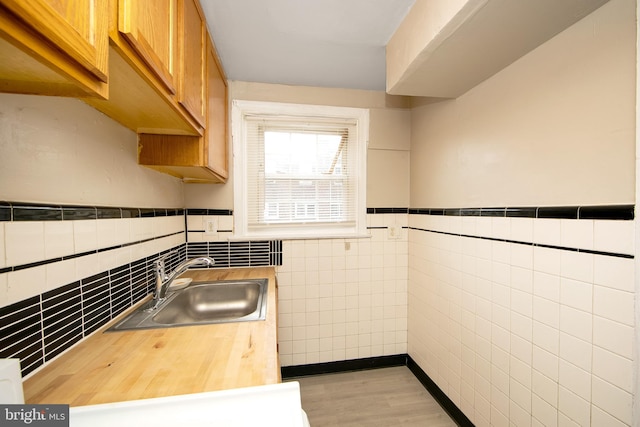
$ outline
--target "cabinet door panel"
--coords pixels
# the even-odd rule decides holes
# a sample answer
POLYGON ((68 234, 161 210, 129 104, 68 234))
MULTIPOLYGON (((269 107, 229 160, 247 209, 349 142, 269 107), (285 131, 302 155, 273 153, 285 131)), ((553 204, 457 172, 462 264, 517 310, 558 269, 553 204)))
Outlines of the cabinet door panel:
POLYGON ((153 73, 157 76, 170 93, 175 94, 175 56, 177 29, 177 5, 176 0, 119 0, 118 30, 131 45, 153 73))
POLYGON ((205 18, 196 0, 179 0, 179 28, 180 68, 178 99, 180 103, 187 111, 201 126, 205 126, 206 103, 205 94, 205 76, 206 72, 205 53, 205 43, 207 35, 205 18))
POLYGON ((7 8, 57 47, 63 51, 101 81, 107 82, 108 68, 108 0, 0 0, 0 4, 7 8))
POLYGON ((207 50, 208 100, 208 122, 205 135, 207 140, 205 156, 209 168, 222 178, 226 180, 228 176, 227 122, 227 87, 226 82, 218 64, 214 47, 210 45, 207 50))

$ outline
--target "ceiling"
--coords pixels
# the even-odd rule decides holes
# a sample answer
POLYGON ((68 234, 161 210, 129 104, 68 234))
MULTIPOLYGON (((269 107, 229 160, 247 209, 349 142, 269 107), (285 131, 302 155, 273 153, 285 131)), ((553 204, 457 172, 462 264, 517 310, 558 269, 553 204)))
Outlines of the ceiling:
POLYGON ((201 4, 213 39, 227 77, 231 80, 298 85, 375 90, 385 90, 385 46, 416 0, 202 0, 201 4))

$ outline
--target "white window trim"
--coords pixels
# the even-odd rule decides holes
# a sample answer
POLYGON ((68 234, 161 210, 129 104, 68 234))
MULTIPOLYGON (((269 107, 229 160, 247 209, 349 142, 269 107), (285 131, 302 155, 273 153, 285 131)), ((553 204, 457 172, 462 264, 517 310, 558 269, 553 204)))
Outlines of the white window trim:
POLYGON ((232 104, 232 128, 234 184, 234 238, 287 239, 354 238, 370 237, 366 231, 366 166, 367 150, 369 138, 369 110, 358 108, 295 104, 269 102, 234 100, 232 104), (326 227, 309 229, 302 227, 293 227, 289 230, 278 229, 276 236, 273 230, 266 230, 261 232, 249 231, 247 227, 247 218, 246 165, 245 127, 243 117, 247 114, 260 114, 350 119, 355 119, 357 123, 357 151, 359 159, 357 173, 356 208, 356 225, 347 229, 326 227))

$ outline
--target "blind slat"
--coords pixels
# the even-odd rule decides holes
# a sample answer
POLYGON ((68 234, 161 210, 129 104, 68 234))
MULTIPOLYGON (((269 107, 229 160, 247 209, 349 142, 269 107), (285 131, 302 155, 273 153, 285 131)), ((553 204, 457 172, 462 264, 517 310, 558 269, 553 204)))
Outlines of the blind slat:
POLYGON ((287 224, 353 224, 356 216, 354 199, 356 189, 354 173, 357 169, 353 163, 355 145, 356 125, 353 120, 338 120, 292 117, 261 117, 251 116, 246 118, 247 176, 249 194, 247 219, 249 227, 267 227, 271 224, 281 226, 287 224))

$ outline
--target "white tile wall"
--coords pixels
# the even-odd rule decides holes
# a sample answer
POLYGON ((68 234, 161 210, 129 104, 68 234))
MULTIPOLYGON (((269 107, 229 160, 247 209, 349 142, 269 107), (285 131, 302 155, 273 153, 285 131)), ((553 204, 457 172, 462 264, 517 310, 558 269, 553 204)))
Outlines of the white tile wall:
MULTIPOLYGON (((372 229, 369 238, 284 241, 283 265, 277 268, 279 284, 279 337, 282 366, 326 362, 404 353, 408 353, 476 425, 573 425, 630 426, 633 370, 634 300, 634 260, 608 256, 404 229, 400 240, 389 239, 386 230, 372 229)), ((368 214, 368 225, 382 227, 395 225, 471 235, 633 254, 633 221, 536 220, 524 218, 458 217, 416 215, 368 214)), ((183 217, 133 219, 0 223, 0 267, 16 265, 147 239, 184 229, 183 217)), ((184 243, 183 233, 123 248, 0 275, 0 307, 184 243)), ((189 241, 226 240, 228 233, 206 234, 189 232, 189 241)), ((188 229, 203 230, 206 216, 188 216, 188 229)), ((220 230, 233 228, 232 216, 214 217, 220 230)))
MULTIPOLYGON (((281 365, 288 366, 336 361, 407 353, 407 279, 408 249, 406 229, 401 235, 401 239, 389 240, 386 229, 371 229, 371 238, 357 239, 292 240, 283 242, 283 265, 277 268, 279 291, 279 338, 281 365)), ((407 226, 407 214, 373 214, 368 216, 368 225, 380 227, 387 226, 407 226)))
POLYGON ((49 259, 56 258, 74 253, 73 225, 70 221, 65 222, 61 221, 48 221, 44 223, 44 235, 45 251, 44 258, 49 259))
POLYGON ((78 220, 72 221, 73 225, 74 253, 83 253, 91 250, 95 250, 98 246, 97 229, 97 220, 78 220))
POLYGON ((9 266, 27 264, 45 259, 45 251, 44 222, 38 221, 28 221, 24 222, 9 222, 5 224, 5 264, 9 266))
POLYGON ((73 221, 33 221, 7 222, 0 224, 0 267, 9 267, 38 262, 115 246, 146 239, 153 239, 147 242, 87 255, 81 257, 0 274, 0 307, 5 306, 90 276, 140 259, 185 243, 185 237, 182 233, 162 238, 156 238, 171 233, 183 232, 184 228, 184 220, 183 216, 149 218, 81 220, 73 221))
POLYGON ((634 221, 616 221, 612 220, 606 221, 594 221, 594 249, 599 251, 612 252, 618 252, 628 254, 634 254, 635 243, 634 234, 634 221))
POLYGON ((452 235, 409 230, 408 331, 408 353, 417 363, 476 425, 545 426, 631 426, 631 402, 633 387, 634 259, 456 236, 461 234, 624 254, 634 254, 633 221, 570 220, 475 217, 454 218, 445 216, 409 215, 410 227, 446 232, 452 235), (443 360, 460 363, 460 369, 454 373, 443 360))
POLYGON ((187 215, 187 222, 188 240, 191 242, 202 242, 226 240, 233 236, 234 224, 233 216, 229 215, 187 215), (205 233, 206 225, 207 221, 214 221, 216 231, 212 233, 205 233))

